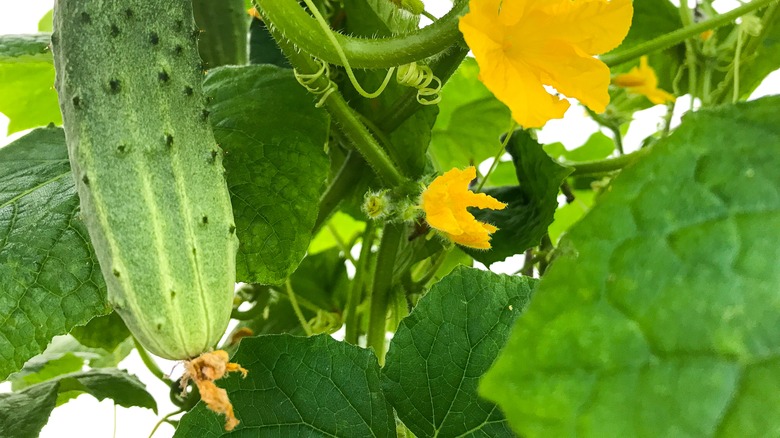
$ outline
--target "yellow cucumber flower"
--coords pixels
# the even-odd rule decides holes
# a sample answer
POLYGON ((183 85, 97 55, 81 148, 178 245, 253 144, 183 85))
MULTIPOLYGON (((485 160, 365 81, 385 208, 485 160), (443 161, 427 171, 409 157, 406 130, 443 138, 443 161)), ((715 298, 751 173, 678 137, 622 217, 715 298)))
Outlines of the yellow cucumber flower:
POLYGON ((485 209, 503 210, 507 204, 503 203, 488 195, 482 193, 478 194, 469 190, 468 185, 476 176, 476 170, 473 166, 463 170, 455 168, 436 178, 422 194, 422 207, 425 212, 427 223, 433 228, 443 233, 455 243, 465 246, 478 249, 490 249, 490 235, 498 230, 495 226, 477 221, 475 217, 467 211, 467 207, 474 207, 485 209))
POLYGON ((570 105, 566 100, 545 90, 544 85, 553 87, 565 96, 576 98, 595 112, 603 112, 609 102, 608 88, 610 80, 609 67, 592 55, 604 53, 618 46, 628 32, 633 14, 632 0, 470 0, 470 11, 460 19, 459 27, 480 68, 480 79, 495 96, 509 107, 515 120, 524 128, 541 127, 549 120, 562 117, 570 105))
POLYGON ((655 71, 648 64, 648 57, 643 55, 640 59, 640 65, 631 69, 628 73, 616 75, 613 79, 612 83, 624 88, 633 93, 644 95, 654 104, 662 104, 675 101, 675 96, 661 89, 657 88, 658 84, 658 80, 655 71))

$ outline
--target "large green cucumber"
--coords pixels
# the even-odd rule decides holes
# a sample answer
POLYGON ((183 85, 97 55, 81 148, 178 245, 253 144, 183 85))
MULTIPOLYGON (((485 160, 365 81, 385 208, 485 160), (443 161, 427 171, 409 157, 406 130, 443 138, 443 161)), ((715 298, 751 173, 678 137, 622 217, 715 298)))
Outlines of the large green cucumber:
POLYGON ((153 354, 175 360, 191 358, 212 348, 226 330, 232 305, 235 276, 235 255, 238 244, 222 163, 222 155, 209 126, 201 87, 202 71, 196 45, 197 34, 190 0, 58 0, 55 4, 53 42, 57 87, 73 174, 76 178, 83 216, 108 286, 108 298, 137 339, 153 354))
POLYGON ((199 52, 206 68, 210 69, 225 65, 241 65, 247 63, 248 41, 248 28, 250 17, 244 7, 244 0, 192 0, 195 21, 200 30, 199 43, 199 52))

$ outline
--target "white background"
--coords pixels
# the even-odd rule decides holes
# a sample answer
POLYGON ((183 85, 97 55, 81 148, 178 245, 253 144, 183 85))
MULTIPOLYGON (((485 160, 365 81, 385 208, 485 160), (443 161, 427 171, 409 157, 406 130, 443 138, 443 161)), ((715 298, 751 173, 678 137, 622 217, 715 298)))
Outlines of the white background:
MULTIPOLYGON (((54 410, 48 423, 41 433, 41 437, 81 437, 85 438, 122 437, 147 437, 159 418, 149 409, 115 407, 110 400, 100 402, 86 394, 54 410)), ((41 17, 52 8, 53 0, 0 0, 0 34, 35 33, 41 17)), ((560 141, 569 149, 577 148, 594 132, 600 128, 589 118, 581 107, 574 105, 567 113, 565 119, 550 121, 539 135, 540 142, 545 143, 560 141)), ((168 398, 168 388, 152 376, 141 362, 134 350, 119 366, 140 378, 158 402, 159 416, 177 410, 168 398)), ((636 150, 644 138, 655 132, 665 112, 665 107, 657 106, 635 114, 635 119, 624 140, 627 151, 636 150)), ((780 89, 780 72, 774 72, 756 91, 752 98, 778 93, 780 89)), ((426 0, 426 9, 437 16, 443 15, 451 5, 447 0, 426 0)), ((0 113, 0 147, 25 134, 20 132, 6 138, 8 119, 0 113)), ((517 270, 519 260, 512 260, 493 265, 493 270, 499 272, 513 272, 517 270)), ((173 428, 164 424, 154 436, 160 438, 173 436, 173 428)), ((737 7, 737 1, 721 1, 715 3, 720 11, 737 7)), ((175 362, 159 360, 161 369, 167 373, 174 368, 175 362)), ((680 113, 689 107, 689 99, 683 97, 677 100, 680 113)), ((10 384, 0 384, 0 392, 10 390, 10 384)), ((679 123, 680 114, 675 110, 674 124, 679 123)), ((181 374, 180 365, 174 375, 181 374)))

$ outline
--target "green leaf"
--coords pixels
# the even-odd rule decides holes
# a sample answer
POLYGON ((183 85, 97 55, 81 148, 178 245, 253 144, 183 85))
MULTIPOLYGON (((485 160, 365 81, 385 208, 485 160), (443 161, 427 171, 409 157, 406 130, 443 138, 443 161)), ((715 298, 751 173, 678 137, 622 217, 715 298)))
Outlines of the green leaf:
POLYGON ((131 335, 124 322, 115 311, 107 315, 96 317, 89 321, 86 325, 74 327, 70 334, 76 338, 82 345, 93 348, 102 348, 108 352, 112 352, 126 339, 131 335))
POLYGON ((137 406, 152 409, 156 414, 157 408, 155 400, 146 390, 140 380, 124 371, 113 369, 102 369, 64 375, 13 393, 0 393, 0 436, 7 438, 25 438, 37 436, 48 420, 49 415, 55 406, 58 394, 72 391, 91 394, 99 400, 110 398, 118 405, 128 407, 137 406))
POLYGON ((54 68, 49 48, 50 34, 33 34, 31 35, 0 35, 0 111, 9 118, 8 134, 26 129, 46 125, 50 123, 61 124, 61 116, 54 84, 54 68))
POLYGON ((515 167, 513 161, 502 161, 495 167, 494 171, 490 174, 485 182, 484 187, 490 188, 492 187, 511 186, 515 186, 519 184, 515 167))
POLYGON ((593 191, 575 190, 573 193, 575 197, 574 201, 559 207, 555 212, 553 223, 549 226, 548 231, 550 239, 552 243, 556 244, 564 232, 565 232, 588 212, 594 203, 595 194, 593 191))
POLYGON ((777 264, 780 254, 780 127, 777 123, 780 98, 776 97, 690 114, 670 137, 658 143, 645 158, 624 169, 590 212, 561 241, 561 253, 544 276, 529 307, 517 322, 506 348, 482 382, 479 393, 499 404, 517 433, 526 437, 545 436, 775 436, 780 430, 780 418, 776 414, 780 398, 780 331, 780 271, 777 264))
POLYGON ((462 168, 471 165, 477 165, 486 159, 495 156, 500 146, 499 136, 507 130, 510 123, 510 111, 506 106, 495 98, 492 94, 478 79, 479 69, 474 58, 466 58, 442 90, 442 100, 439 106, 439 114, 433 129, 430 148, 430 152, 437 169, 443 172, 456 167, 462 168))
POLYGON ((344 0, 343 4, 347 14, 347 29, 352 34, 367 36, 373 35, 386 36, 411 32, 418 29, 419 23, 419 16, 413 15, 401 10, 391 0, 344 0))
POLYGON ((476 210, 472 211, 477 220, 495 225, 500 229, 492 235, 492 247, 488 252, 469 249, 465 251, 476 260, 488 265, 503 260, 512 255, 523 253, 526 249, 538 245, 542 237, 546 234, 548 226, 553 222, 555 211, 558 205, 557 196, 561 183, 572 170, 558 164, 545 153, 540 144, 525 131, 516 130, 507 144, 507 150, 512 156, 520 185, 512 187, 505 187, 483 190, 489 195, 509 205, 504 210, 476 210))
POLYGON ((315 236, 310 243, 308 250, 308 254, 312 255, 323 251, 330 248, 337 247, 338 243, 333 233, 337 233, 340 240, 346 244, 353 241, 358 236, 362 234, 366 226, 365 222, 357 221, 347 214, 342 212, 336 212, 315 236))
MULTIPOLYGON (((258 295, 254 305, 262 307, 257 308, 262 311, 255 317, 245 321, 241 321, 231 335, 231 337, 243 328, 247 328, 251 330, 253 335, 260 335, 288 333, 298 335, 305 335, 304 331, 296 314, 287 296, 276 291, 267 288, 258 295)), ((314 317, 314 313, 305 308, 300 308, 305 317, 308 318, 314 317)))
POLYGON ((344 307, 346 302, 349 284, 344 257, 340 255, 340 250, 336 248, 305 257, 290 279, 291 285, 295 293, 323 310, 334 312, 340 312, 344 307))
POLYGON ((418 303, 410 315, 402 321, 391 343, 383 371, 382 387, 401 421, 417 436, 481 436, 490 437, 513 436, 502 414, 493 403, 477 398, 477 382, 493 362, 509 335, 512 324, 521 313, 529 300, 536 281, 532 278, 502 275, 469 268, 459 267, 434 286, 418 303))
POLYGON ((279 284, 292 273, 305 254, 318 211, 318 203, 328 171, 328 161, 323 149, 328 137, 328 116, 324 111, 313 108, 311 96, 295 81, 291 70, 267 65, 258 66, 226 67, 212 70, 205 80, 204 91, 211 100, 210 115, 215 137, 225 152, 224 162, 240 243, 237 259, 237 281, 270 284, 279 284))
POLYGON ((220 383, 227 391, 240 424, 230 433, 224 432, 224 418, 208 410, 201 402, 190 412, 183 416, 175 436, 180 437, 198 436, 203 438, 239 435, 251 436, 286 437, 295 436, 396 437, 394 417, 380 387, 380 369, 372 351, 335 340, 326 334, 307 338, 284 335, 271 335, 243 339, 237 353, 231 360, 244 366, 249 372, 245 380, 234 374, 220 383))
POLYGON ((18 370, 25 361, 41 352, 55 335, 67 333, 76 325, 82 325, 94 317, 108 312, 105 285, 85 227, 79 218, 79 201, 70 169, 63 131, 58 128, 42 128, 34 131, 0 150, 0 353, 0 379, 18 370))
POLYGON ((58 376, 81 371, 84 365, 85 359, 73 353, 68 352, 61 356, 43 363, 35 362, 26 364, 24 368, 19 372, 12 374, 8 379, 12 384, 13 391, 18 391, 38 383, 44 382, 58 376))
POLYGON ((38 26, 38 32, 53 32, 53 9, 47 12, 39 21, 38 26))
POLYGON ((271 35, 265 23, 261 20, 253 18, 249 26, 250 39, 249 44, 249 60, 250 64, 269 64, 291 69, 289 62, 271 35))
POLYGON ((558 159, 562 159, 573 162, 591 161, 605 159, 614 152, 615 148, 614 140, 601 132, 596 132, 591 135, 585 143, 581 146, 572 150, 568 150, 559 142, 544 145, 543 148, 546 153, 552 157, 558 159))

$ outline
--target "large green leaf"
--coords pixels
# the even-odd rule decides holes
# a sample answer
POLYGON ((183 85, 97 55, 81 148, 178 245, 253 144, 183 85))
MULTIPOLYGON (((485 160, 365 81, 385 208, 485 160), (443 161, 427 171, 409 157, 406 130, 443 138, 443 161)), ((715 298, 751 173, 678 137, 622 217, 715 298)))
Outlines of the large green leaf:
MULTIPOLYGON (((127 407, 137 406, 152 409, 156 414, 157 408, 155 400, 146 390, 144 385, 135 377, 124 371, 113 369, 102 369, 64 375, 27 388, 18 392, 0 394, 0 436, 7 438, 27 438, 37 436, 47 421, 56 404, 58 394, 66 392, 88 393, 100 400, 108 398, 113 399, 116 404, 127 407)), ((69 431, 68 435, 78 435, 79 431, 69 431)))
POLYGON ((270 335, 243 339, 233 361, 243 365, 249 372, 245 379, 234 375, 222 382, 234 406, 236 416, 241 422, 231 434, 224 431, 224 419, 210 411, 201 403, 183 417, 175 436, 180 437, 262 436, 266 437, 317 436, 362 437, 396 437, 393 413, 380 388, 380 369, 372 351, 335 340, 326 334, 308 338, 285 335, 270 335))
POLYGON ((434 163, 439 170, 443 172, 455 167, 463 167, 478 164, 486 159, 494 156, 500 147, 499 137, 510 126, 510 111, 506 106, 495 98, 492 94, 478 79, 479 68, 473 58, 466 58, 442 90, 442 100, 439 106, 439 114, 433 129, 430 150, 434 163))
POLYGON ((225 152, 224 164, 233 206, 240 245, 237 260, 237 276, 239 281, 269 284, 281 283, 294 271, 306 252, 318 210, 318 202, 327 176, 328 164, 323 148, 328 137, 328 116, 324 111, 313 108, 311 96, 295 81, 291 70, 268 65, 239 67, 226 67, 212 70, 204 82, 204 89, 210 100, 210 116, 216 139, 225 152))
POLYGON ((553 221, 555 212, 558 205, 557 197, 561 183, 572 170, 558 164, 543 150, 542 146, 525 131, 519 130, 514 132, 507 145, 507 150, 512 156, 519 184, 518 186, 487 189, 484 192, 509 205, 504 210, 476 210, 472 212, 478 220, 495 225, 500 229, 493 234, 491 242, 492 248, 488 251, 470 250, 466 251, 475 259, 487 265, 503 260, 512 255, 523 253, 526 249, 538 245, 541 239, 547 232, 547 228, 553 221))
POLYGON ((507 276, 469 268, 459 267, 434 286, 419 302, 411 314, 402 321, 391 343, 383 371, 382 386, 398 416, 416 436, 481 436, 488 437, 513 436, 502 414, 494 404, 477 397, 477 382, 493 362, 509 335, 512 324, 521 313, 529 300, 536 281, 527 277, 507 276))
POLYGON ((130 336, 130 332, 122 319, 115 311, 107 315, 96 317, 89 321, 86 325, 74 327, 70 334, 76 338, 83 346, 94 348, 101 348, 108 352, 112 352, 130 336))
POLYGON ((61 117, 56 92, 53 86, 55 73, 49 48, 50 34, 33 34, 31 35, 0 35, 0 111, 10 119, 8 130, 9 134, 15 132, 52 123, 61 124, 61 117))
POLYGON ((560 256, 546 273, 524 315, 517 321, 506 347, 481 384, 480 393, 499 404, 515 430, 523 436, 696 436, 776 436, 780 431, 780 358, 780 268, 780 126, 777 122, 780 98, 776 97, 689 115, 671 137, 657 144, 649 154, 621 173, 589 214, 562 239, 560 256))
POLYGON ((69 332, 75 325, 83 325, 93 317, 108 312, 105 285, 86 230, 78 216, 79 202, 70 169, 63 131, 58 128, 42 128, 34 131, 0 150, 0 379, 18 370, 25 361, 43 351, 53 336, 69 332))

